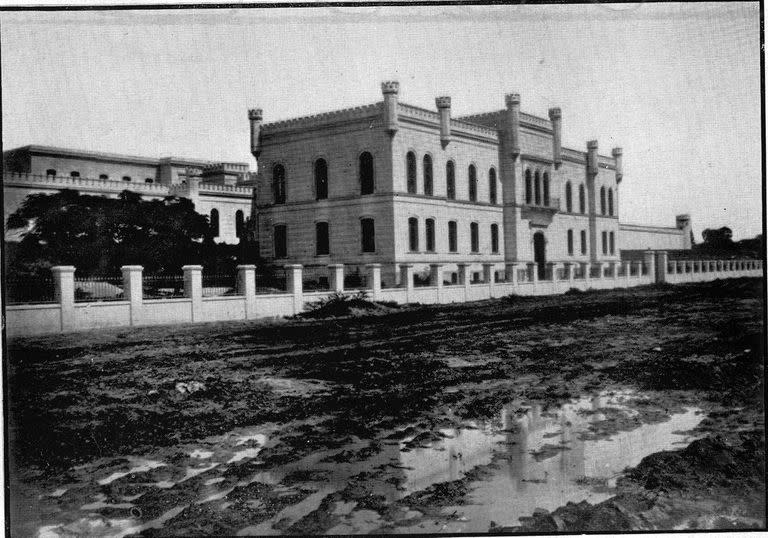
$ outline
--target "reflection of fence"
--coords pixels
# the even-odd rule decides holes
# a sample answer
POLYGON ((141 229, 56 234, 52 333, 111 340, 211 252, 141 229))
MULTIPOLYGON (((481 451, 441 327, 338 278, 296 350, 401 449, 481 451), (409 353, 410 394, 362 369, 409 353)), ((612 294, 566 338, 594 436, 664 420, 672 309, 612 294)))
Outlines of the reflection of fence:
POLYGON ((165 298, 184 297, 184 279, 183 275, 147 275, 143 277, 143 297, 146 299, 158 299, 165 298))
POLYGON ((76 302, 112 301, 124 299, 123 284, 122 277, 93 275, 89 277, 75 277, 75 292, 74 297, 76 302))
POLYGON ((238 295, 237 288, 237 278, 236 274, 214 274, 208 275, 203 272, 202 279, 202 297, 208 297, 238 295))
POLYGON ((50 276, 37 275, 33 276, 12 276, 6 279, 5 286, 5 292, 6 304, 36 304, 53 303, 57 301, 55 299, 53 278, 50 276))

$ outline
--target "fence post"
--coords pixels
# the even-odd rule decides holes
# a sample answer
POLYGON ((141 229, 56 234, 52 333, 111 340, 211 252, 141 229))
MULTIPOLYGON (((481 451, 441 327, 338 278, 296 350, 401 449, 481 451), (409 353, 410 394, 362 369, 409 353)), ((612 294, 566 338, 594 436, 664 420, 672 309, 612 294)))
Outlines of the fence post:
POLYGON ((293 296, 293 311, 294 315, 297 314, 303 310, 303 292, 302 269, 302 265, 298 264, 289 264, 284 266, 286 273, 286 278, 287 292, 293 296))
POLYGON ((338 292, 344 292, 344 264, 328 264, 329 274, 329 287, 331 291, 338 292))
POLYGON ((192 299, 191 304, 191 322, 202 321, 202 265, 186 265, 182 267, 184 278, 184 297, 192 299))
POLYGON ((74 318, 75 312, 75 303, 74 299, 75 289, 74 276, 75 270, 75 266, 55 266, 51 268, 53 276, 54 284, 54 298, 58 301, 60 308, 60 326, 62 331, 73 330, 77 327, 74 318))
POLYGON ((656 261, 655 270, 656 268, 655 281, 657 283, 666 283, 666 275, 668 263, 668 253, 665 251, 656 251, 656 261))
POLYGON ((255 265, 237 265, 237 292, 244 297, 245 305, 245 319, 252 319, 256 317, 255 273, 255 265))
POLYGON ((443 289, 443 264, 430 264, 430 278, 432 285, 437 286, 437 302, 440 303, 442 302, 443 289))
POLYGON ((401 285, 403 285, 406 290, 406 303, 410 303, 413 294, 414 284, 414 279, 413 264, 400 264, 400 275, 401 285))
POLYGON ((494 270, 493 272, 494 264, 492 263, 482 263, 483 271, 483 279, 484 283, 488 285, 489 291, 489 297, 493 298, 495 279, 494 270))
POLYGON ((628 288, 630 284, 631 272, 631 263, 633 262, 627 261, 625 263, 624 261, 625 271, 625 277, 626 285, 628 288))
POLYGON ((583 276, 585 283, 585 287, 588 288, 590 287, 591 275, 591 263, 585 262, 581 262, 583 276))
POLYGON ((569 288, 573 287, 574 275, 574 262, 565 262, 564 266, 565 270, 565 278, 569 283, 569 288))
POLYGON ((366 264, 368 271, 368 285, 371 290, 372 300, 375 301, 380 300, 381 296, 381 264, 377 263, 366 264))
POLYGON ((132 326, 141 324, 143 316, 143 267, 139 265, 128 265, 121 267, 123 283, 123 290, 124 298, 130 302, 130 325, 132 326))
POLYGON ((469 263, 457 263, 458 270, 458 274, 459 284, 463 285, 464 291, 464 298, 465 302, 468 301, 469 297, 470 277, 469 279, 469 263))
POLYGON ((529 280, 533 285, 534 295, 538 286, 538 263, 531 262, 527 264, 529 280))

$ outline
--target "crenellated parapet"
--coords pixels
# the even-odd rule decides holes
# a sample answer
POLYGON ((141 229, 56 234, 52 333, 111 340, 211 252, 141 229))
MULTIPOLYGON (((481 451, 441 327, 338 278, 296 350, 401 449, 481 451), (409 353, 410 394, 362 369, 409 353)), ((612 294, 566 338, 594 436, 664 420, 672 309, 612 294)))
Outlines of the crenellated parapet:
POLYGON ((311 129, 329 125, 335 123, 361 120, 380 115, 382 109, 383 103, 379 102, 373 104, 365 105, 328 112, 305 116, 263 124, 261 127, 262 134, 269 135, 296 130, 311 129))

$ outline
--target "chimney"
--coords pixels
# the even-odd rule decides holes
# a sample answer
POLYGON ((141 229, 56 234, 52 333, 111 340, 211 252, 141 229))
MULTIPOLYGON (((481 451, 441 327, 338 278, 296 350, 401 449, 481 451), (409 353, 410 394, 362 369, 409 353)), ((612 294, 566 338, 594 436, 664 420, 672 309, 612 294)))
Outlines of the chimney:
POLYGON ((587 171, 589 175, 593 176, 598 173, 598 140, 591 140, 587 142, 587 171))
POLYGON ((451 137, 450 115, 451 111, 451 98, 448 96, 444 96, 440 97, 437 97, 435 101, 440 117, 440 134, 441 144, 444 149, 450 143, 451 137))
POLYGON ((556 169, 558 169, 562 163, 561 150, 561 110, 559 107, 549 108, 549 117, 552 123, 553 133, 553 161, 556 169))
POLYGON ((617 184, 621 182, 623 178, 623 161, 622 157, 623 155, 623 151, 621 147, 616 147, 612 149, 612 154, 615 159, 615 168, 616 180, 617 184))
POLYGON ((382 93, 384 100, 384 123, 385 129, 392 137, 398 130, 398 103, 399 83, 396 81, 386 81, 381 84, 382 93))
POLYGON ((251 151, 257 162, 261 152, 261 137, 262 113, 262 109, 250 109, 248 112, 248 117, 250 121, 250 131, 251 135, 250 139, 251 147, 251 151))
POLYGON ((509 143, 511 155, 515 158, 520 154, 519 134, 520 116, 520 95, 516 93, 505 95, 506 110, 505 128, 507 132, 507 139, 509 143))

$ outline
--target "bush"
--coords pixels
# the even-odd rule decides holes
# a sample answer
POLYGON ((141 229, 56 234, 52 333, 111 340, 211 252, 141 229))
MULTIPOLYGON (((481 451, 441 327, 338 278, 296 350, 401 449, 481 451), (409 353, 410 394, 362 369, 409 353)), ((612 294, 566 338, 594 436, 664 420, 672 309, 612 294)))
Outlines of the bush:
POLYGON ((396 303, 389 302, 385 303, 374 302, 369 300, 367 292, 362 290, 354 293, 348 294, 337 292, 325 298, 310 304, 309 306, 310 310, 300 315, 301 317, 316 318, 347 316, 366 313, 385 312, 398 307, 396 303))

